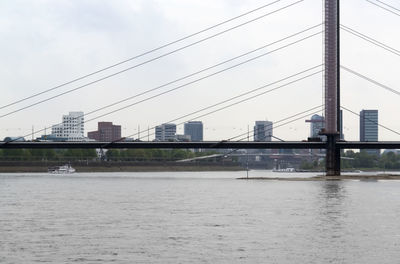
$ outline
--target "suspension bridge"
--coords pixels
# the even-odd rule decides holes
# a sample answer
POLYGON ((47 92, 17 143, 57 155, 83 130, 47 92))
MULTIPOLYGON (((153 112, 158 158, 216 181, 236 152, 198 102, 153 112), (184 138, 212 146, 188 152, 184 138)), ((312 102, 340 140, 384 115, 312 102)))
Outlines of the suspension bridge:
MULTIPOLYGON (((138 104, 143 103, 201 81, 291 46, 320 34, 324 34, 324 63, 309 68, 286 77, 181 116, 163 123, 175 122, 179 120, 187 119, 177 125, 191 120, 195 120, 215 113, 233 106, 256 98, 318 74, 324 73, 325 90, 324 104, 317 106, 275 122, 274 128, 286 125, 321 111, 325 112, 325 127, 321 133, 326 136, 327 140, 319 142, 299 141, 282 141, 260 142, 245 141, 248 137, 248 132, 225 140, 197 142, 156 142, 142 141, 128 142, 121 140, 109 142, 22 142, 14 139, 6 142, 0 142, 0 149, 27 148, 97 148, 101 149, 122 148, 167 148, 238 149, 326 149, 326 172, 327 176, 340 175, 340 155, 342 149, 393 149, 400 148, 400 141, 370 142, 348 141, 341 140, 339 136, 339 129, 342 125, 339 117, 341 108, 355 115, 359 115, 348 108, 341 105, 340 97, 341 69, 400 96, 400 92, 379 82, 348 67, 341 65, 340 60, 340 34, 342 30, 400 57, 400 51, 347 26, 340 24, 340 0, 324 0, 324 6, 325 11, 323 23, 315 25, 255 49, 158 86, 88 112, 84 114, 85 119, 84 123, 113 114, 138 104), (99 112, 144 95, 150 96, 94 117, 86 118, 99 112), (255 55, 243 61, 220 69, 220 67, 250 55, 255 55), (258 52, 281 43, 286 43, 279 47, 260 54, 258 52), (219 69, 215 72, 193 79, 193 78, 214 69, 219 69), (178 86, 164 90, 160 90, 174 83, 178 86), (178 83, 188 80, 183 84, 178 83)), ((20 108, 1 114, 0 118, 4 118, 62 96, 114 77, 185 49, 246 25, 264 17, 280 12, 299 4, 306 0, 301 0, 289 4, 237 25, 223 30, 217 33, 155 57, 73 88, 20 108)), ((277 0, 222 22, 138 55, 35 94, 15 101, 0 107, 1 110, 23 102, 101 73, 172 45, 228 23, 281 1, 277 0)), ((367 1, 379 8, 400 16, 399 10, 381 1, 367 1)), ((378 124, 381 127, 399 135, 400 133, 388 127, 378 124)), ((140 131, 127 137, 140 135, 140 131)), ((40 130, 35 133, 44 132, 40 130)))

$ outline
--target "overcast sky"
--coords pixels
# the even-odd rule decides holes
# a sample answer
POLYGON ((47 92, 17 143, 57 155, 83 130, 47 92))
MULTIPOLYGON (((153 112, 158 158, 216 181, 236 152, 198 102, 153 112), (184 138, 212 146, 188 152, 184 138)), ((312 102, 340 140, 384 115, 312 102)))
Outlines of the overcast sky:
MULTIPOLYGON (((1 88, 0 107, 155 48, 266 4, 273 0, 103 0, 5 0, 0 2, 0 72, 1 88)), ((156 87, 252 50, 322 22, 322 0, 305 0, 298 4, 196 45, 111 78, 14 114, 0 118, 0 138, 30 134, 31 129, 38 130, 60 122, 63 114, 73 111, 89 112, 111 103, 156 87)), ((85 133, 97 129, 97 121, 111 121, 122 126, 123 137, 137 132, 138 128, 145 129, 166 122, 245 92, 276 81, 322 63, 323 34, 320 34, 294 45, 204 80, 85 124, 85 133)), ((256 120, 276 121, 322 104, 323 96, 323 77, 321 73, 314 76, 208 116, 197 119, 203 121, 205 140, 227 139, 252 129, 256 120)), ((398 90, 400 57, 394 55, 346 32, 342 32, 341 64, 398 90)), ((379 123, 399 131, 400 97, 342 70, 342 105, 357 112, 363 109, 379 109, 379 123)), ((398 32, 400 17, 379 8, 364 0, 341 0, 341 23, 376 39, 394 48, 400 49, 400 40, 398 32)), ((96 75, 12 106, 0 109, 1 115, 77 87, 158 56, 295 2, 297 0, 283 0, 278 3, 202 34, 96 75)), ((86 117, 90 119, 210 74, 285 45, 297 39, 319 32, 322 28, 317 28, 296 38, 272 45, 255 53, 166 87, 86 117)), ((276 128, 273 135, 286 140, 301 140, 309 137, 309 125, 304 118, 289 125, 276 128)), ((347 140, 359 140, 359 118, 344 111, 344 133, 347 140)), ((400 136, 379 128, 379 140, 400 140, 400 136)), ((400 8, 399 1, 385 0, 385 2, 400 8)), ((179 123, 197 116, 203 112, 174 122, 179 123)), ((184 133, 182 124, 178 129, 178 133, 184 133)), ((263 92, 275 85, 258 92, 263 92)))

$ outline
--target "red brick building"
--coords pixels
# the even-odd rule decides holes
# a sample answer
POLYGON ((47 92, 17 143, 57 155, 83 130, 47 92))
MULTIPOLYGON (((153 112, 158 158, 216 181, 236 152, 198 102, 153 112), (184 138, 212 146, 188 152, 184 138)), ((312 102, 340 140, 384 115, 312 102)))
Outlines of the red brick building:
POLYGON ((98 122, 98 130, 96 131, 88 132, 88 137, 89 139, 93 139, 97 141, 112 141, 119 140, 121 137, 121 126, 119 125, 115 125, 114 126, 112 122, 98 122))

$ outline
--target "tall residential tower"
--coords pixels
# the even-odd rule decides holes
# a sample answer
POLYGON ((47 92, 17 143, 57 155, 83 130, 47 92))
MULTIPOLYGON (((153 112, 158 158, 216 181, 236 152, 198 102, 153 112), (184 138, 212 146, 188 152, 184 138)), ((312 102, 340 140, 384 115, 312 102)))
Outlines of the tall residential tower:
MULTIPOLYGON (((378 141, 378 110, 362 110, 360 113, 360 141, 366 142, 369 141, 378 141)), ((367 153, 377 155, 379 155, 380 151, 381 150, 367 149, 367 153)))
POLYGON ((272 140, 273 130, 273 123, 269 121, 257 121, 255 122, 254 131, 254 141, 270 141, 272 140))

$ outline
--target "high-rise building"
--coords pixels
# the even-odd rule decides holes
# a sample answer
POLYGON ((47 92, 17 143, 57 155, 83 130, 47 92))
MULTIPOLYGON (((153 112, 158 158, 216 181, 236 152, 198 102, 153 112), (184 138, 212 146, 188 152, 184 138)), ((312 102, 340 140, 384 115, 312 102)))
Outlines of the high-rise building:
POLYGON ((158 141, 171 141, 175 140, 176 130, 176 124, 168 123, 167 124, 163 124, 159 126, 156 126, 155 131, 155 139, 158 141))
POLYGON ((69 114, 67 115, 63 115, 61 124, 55 125, 52 126, 52 136, 56 137, 57 138, 67 138, 68 141, 80 141, 84 140, 84 113, 82 112, 69 112, 69 114))
MULTIPOLYGON (((310 123, 310 138, 321 138, 321 140, 325 141, 327 137, 319 134, 321 130, 325 127, 325 120, 324 116, 321 116, 317 114, 316 114, 312 116, 310 120, 305 121, 310 123)), ((340 139, 344 140, 343 127, 343 112, 344 111, 340 110, 340 115, 339 117, 341 121, 340 124, 339 131, 340 135, 340 139)))
MULTIPOLYGON (((311 118, 310 120, 306 120, 306 122, 310 123, 310 133, 309 138, 313 139, 313 140, 317 139, 322 141, 326 141, 326 136, 320 134, 321 130, 324 129, 325 125, 325 117, 317 114, 314 114, 311 118)), ((309 152, 313 154, 320 154, 325 153, 325 150, 321 149, 315 149, 311 150, 310 148, 309 152)))
POLYGON ((343 127, 343 110, 340 110, 340 118, 339 116, 340 120, 340 129, 339 127, 340 131, 339 129, 340 135, 340 139, 343 140, 344 140, 343 127))
POLYGON ((184 135, 186 136, 190 136, 190 140, 193 141, 203 141, 203 123, 200 121, 191 121, 184 124, 184 135))
POLYGON ((319 134, 321 130, 325 127, 325 121, 324 117, 317 114, 315 114, 310 118, 312 119, 308 120, 305 121, 310 123, 310 138, 318 138, 325 139, 326 137, 319 134))
POLYGON ((255 122, 254 131, 254 141, 270 141, 272 140, 273 130, 273 123, 269 121, 257 121, 255 122))
POLYGON ((96 131, 88 132, 88 137, 89 139, 93 139, 97 141, 113 141, 121 139, 121 126, 119 125, 115 125, 114 126, 112 122, 98 122, 98 130, 96 131))
MULTIPOLYGON (((362 110, 360 113, 360 141, 364 142, 371 141, 378 141, 378 110, 362 110)), ((380 154, 380 150, 368 149, 366 153, 378 155, 380 154)))

